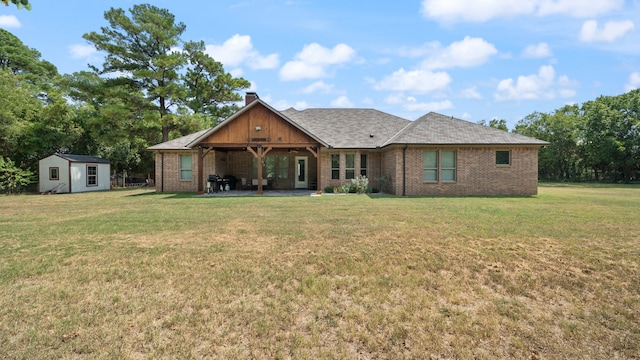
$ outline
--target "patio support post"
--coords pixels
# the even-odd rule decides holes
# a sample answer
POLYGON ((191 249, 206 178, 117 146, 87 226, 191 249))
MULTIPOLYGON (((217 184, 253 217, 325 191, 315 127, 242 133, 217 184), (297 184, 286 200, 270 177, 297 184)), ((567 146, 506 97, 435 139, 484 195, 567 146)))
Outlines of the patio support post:
POLYGON ((262 164, 264 157, 263 151, 263 147, 260 145, 258 145, 257 150, 257 163, 258 161, 257 172, 258 181, 257 188, 257 192, 258 196, 263 194, 262 177, 263 179, 262 168, 263 168, 262 164))
POLYGON ((197 166, 198 167, 197 172, 197 176, 198 178, 197 183, 198 191, 197 191, 200 195, 204 194, 204 188, 203 179, 204 175, 203 170, 203 158, 204 156, 203 151, 203 147, 199 145, 198 149, 197 166))
POLYGON ((321 147, 318 145, 315 149, 311 147, 306 147, 307 151, 309 151, 316 159, 317 170, 316 171, 316 191, 317 195, 322 193, 321 174, 321 157, 320 155, 321 147))

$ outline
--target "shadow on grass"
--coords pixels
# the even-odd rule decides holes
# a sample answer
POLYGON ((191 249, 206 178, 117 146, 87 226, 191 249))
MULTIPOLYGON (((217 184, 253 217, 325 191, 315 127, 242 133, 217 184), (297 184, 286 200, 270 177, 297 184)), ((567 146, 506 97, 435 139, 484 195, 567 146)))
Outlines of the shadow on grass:
POLYGON ((621 189, 623 188, 636 189, 640 189, 640 183, 632 183, 628 184, 618 183, 589 182, 588 182, 539 182, 539 187, 560 188, 564 187, 585 188, 617 188, 621 189))
POLYGON ((165 199, 170 199, 191 198, 195 198, 196 193, 192 192, 163 192, 149 191, 149 192, 127 195, 133 197, 159 197, 165 199))

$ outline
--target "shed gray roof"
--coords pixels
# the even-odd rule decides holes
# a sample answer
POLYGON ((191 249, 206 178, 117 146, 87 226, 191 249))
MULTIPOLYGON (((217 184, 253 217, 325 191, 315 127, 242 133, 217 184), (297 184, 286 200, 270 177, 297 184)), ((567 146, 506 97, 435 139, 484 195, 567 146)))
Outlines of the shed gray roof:
POLYGON ((71 162, 95 163, 111 163, 107 160, 96 156, 83 155, 79 155, 65 154, 58 153, 54 154, 71 162))
POLYGON ((291 108, 280 112, 290 119, 311 132, 334 148, 374 148, 382 146, 386 141, 407 126, 411 121, 373 109, 345 108, 315 108, 299 111, 291 108))
POLYGON ((401 144, 423 144, 444 145, 448 144, 465 145, 497 145, 501 144, 514 145, 532 145, 541 146, 548 145, 547 142, 474 123, 451 117, 431 112, 423 116, 412 122, 402 130, 389 139, 384 145, 401 144))

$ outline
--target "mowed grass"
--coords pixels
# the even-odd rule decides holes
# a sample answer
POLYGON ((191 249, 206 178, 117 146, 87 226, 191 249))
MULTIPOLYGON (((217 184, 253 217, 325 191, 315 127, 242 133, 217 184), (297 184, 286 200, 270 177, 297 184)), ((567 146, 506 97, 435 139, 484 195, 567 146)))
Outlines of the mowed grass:
POLYGON ((620 359, 640 357, 640 186, 542 185, 536 197, 413 198, 355 195, 326 195, 319 197, 267 197, 217 198, 134 190, 68 195, 0 196, 0 358, 23 359, 56 358, 110 359, 114 358, 329 359, 483 359, 506 358, 531 359, 620 359))

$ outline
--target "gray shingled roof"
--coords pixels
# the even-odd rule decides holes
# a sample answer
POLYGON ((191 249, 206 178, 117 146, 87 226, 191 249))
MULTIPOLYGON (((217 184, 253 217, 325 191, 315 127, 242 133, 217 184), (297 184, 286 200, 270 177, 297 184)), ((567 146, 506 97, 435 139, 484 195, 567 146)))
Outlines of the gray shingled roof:
POLYGON ((315 108, 298 111, 292 108, 279 112, 260 100, 256 100, 217 126, 150 147, 149 150, 185 150, 190 149, 199 142, 234 119, 241 113, 257 103, 262 103, 301 130, 329 147, 351 149, 359 148, 363 149, 405 144, 424 145, 526 145, 545 146, 547 142, 432 112, 412 121, 373 109, 341 108, 315 108))
POLYGON ((162 143, 149 147, 148 150, 186 150, 191 149, 187 145, 200 136, 211 129, 206 129, 184 136, 162 143))
POLYGON ((109 163, 109 161, 105 159, 95 156, 84 155, 80 155, 64 154, 58 153, 54 155, 56 155, 71 162, 95 163, 109 163))
POLYGON ((414 121, 394 136, 387 141, 384 145, 400 144, 423 144, 444 145, 448 144, 465 145, 495 145, 499 144, 518 145, 532 145, 541 146, 548 145, 547 142, 497 129, 455 118, 431 112, 414 121))
POLYGON ((411 121, 373 109, 341 108, 320 108, 308 109, 300 111, 291 108, 280 112, 324 141, 332 147, 337 148, 374 148, 382 146, 387 140, 407 126, 411 121))

